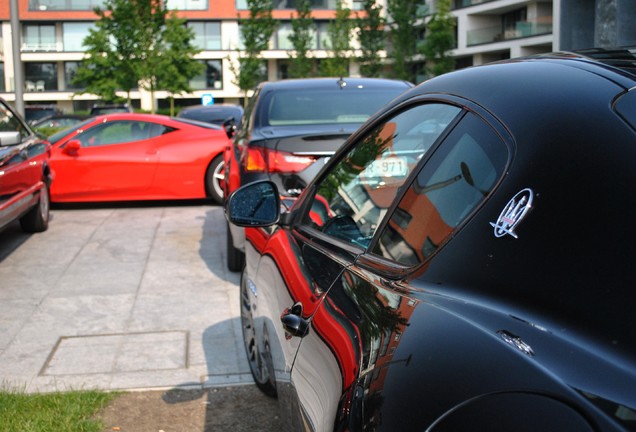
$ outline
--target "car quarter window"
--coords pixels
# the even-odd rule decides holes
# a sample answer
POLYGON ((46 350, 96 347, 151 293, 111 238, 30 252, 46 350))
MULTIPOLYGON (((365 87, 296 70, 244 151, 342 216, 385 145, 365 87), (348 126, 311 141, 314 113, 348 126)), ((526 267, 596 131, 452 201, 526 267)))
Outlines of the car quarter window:
POLYGON ((379 223, 394 199, 399 189, 424 155, 462 109, 455 106, 437 103, 418 105, 400 112, 384 121, 359 139, 349 152, 344 156, 318 184, 309 209, 303 218, 303 224, 319 230, 326 234, 349 243, 366 248, 369 244, 379 223))
POLYGON ((381 233, 377 242, 373 247, 373 253, 406 265, 416 265, 426 260, 438 249, 486 197, 503 174, 508 158, 507 147, 493 130, 474 114, 467 114, 442 143, 422 168, 403 196, 381 233))

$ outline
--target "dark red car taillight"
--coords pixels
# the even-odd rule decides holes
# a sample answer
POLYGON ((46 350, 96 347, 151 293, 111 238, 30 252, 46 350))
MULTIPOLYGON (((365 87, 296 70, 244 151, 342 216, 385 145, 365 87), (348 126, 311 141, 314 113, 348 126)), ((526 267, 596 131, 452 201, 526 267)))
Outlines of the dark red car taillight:
POLYGON ((261 147, 253 147, 247 149, 243 162, 244 171, 251 172, 290 173, 296 173, 303 170, 314 162, 316 158, 312 156, 300 156, 285 152, 277 151, 261 147))

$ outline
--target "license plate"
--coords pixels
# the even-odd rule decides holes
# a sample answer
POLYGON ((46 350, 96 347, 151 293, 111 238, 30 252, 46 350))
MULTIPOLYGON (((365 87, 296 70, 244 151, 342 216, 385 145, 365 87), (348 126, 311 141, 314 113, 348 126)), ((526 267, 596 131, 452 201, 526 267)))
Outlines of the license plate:
POLYGON ((404 177, 408 175, 408 166, 406 158, 400 157, 387 157, 373 161, 371 165, 366 170, 366 177, 404 177))

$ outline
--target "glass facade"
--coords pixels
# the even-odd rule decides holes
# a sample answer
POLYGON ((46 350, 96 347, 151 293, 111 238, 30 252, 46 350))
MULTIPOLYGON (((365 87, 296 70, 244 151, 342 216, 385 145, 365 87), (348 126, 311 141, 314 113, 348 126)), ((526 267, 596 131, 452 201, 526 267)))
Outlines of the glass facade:
POLYGON ((88 36, 90 29, 95 25, 90 22, 75 22, 73 23, 67 22, 62 24, 63 50, 67 52, 82 52, 86 50, 83 44, 84 39, 88 36))
POLYGON ((199 90, 212 89, 219 90, 223 88, 222 64, 222 60, 206 60, 201 62, 203 62, 205 66, 203 73, 191 80, 190 85, 193 90, 199 90))
POLYGON ((22 51, 56 51, 55 24, 23 24, 23 38, 22 51))
POLYGON ((58 90, 58 82, 57 63, 52 63, 24 62, 25 78, 25 91, 30 92, 49 91, 58 90))
POLYGON ((104 6, 105 0, 29 0, 29 11, 67 10, 92 10, 96 7, 100 7, 104 6))
POLYGON ((194 46, 202 50, 218 50, 222 49, 221 42, 221 26, 220 22, 188 22, 187 27, 193 30, 195 35, 193 42, 194 46))
POLYGON ((208 0, 167 0, 166 3, 167 8, 173 10, 208 10, 208 0))

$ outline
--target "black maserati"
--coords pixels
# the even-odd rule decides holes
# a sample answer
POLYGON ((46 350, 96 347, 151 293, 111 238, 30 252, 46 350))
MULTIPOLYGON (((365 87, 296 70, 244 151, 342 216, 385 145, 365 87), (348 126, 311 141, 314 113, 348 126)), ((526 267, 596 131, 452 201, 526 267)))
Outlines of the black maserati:
POLYGON ((607 431, 636 430, 636 228, 636 183, 633 171, 636 160, 636 58, 627 50, 591 50, 580 53, 557 53, 473 67, 434 78, 404 93, 352 135, 290 208, 284 211, 275 184, 266 181, 244 185, 230 197, 225 207, 230 222, 246 227, 246 262, 241 281, 241 309, 245 345, 254 380, 261 389, 279 399, 286 430, 479 431, 607 431))

